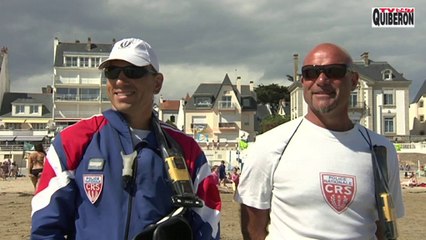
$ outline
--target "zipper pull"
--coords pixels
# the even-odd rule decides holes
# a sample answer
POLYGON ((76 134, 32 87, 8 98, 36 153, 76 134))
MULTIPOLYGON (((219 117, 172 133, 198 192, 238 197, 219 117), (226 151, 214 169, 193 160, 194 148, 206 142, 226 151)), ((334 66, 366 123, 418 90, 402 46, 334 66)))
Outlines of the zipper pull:
POLYGON ((122 150, 121 153, 121 154, 123 162, 123 168, 122 172, 123 186, 125 188, 127 188, 133 176, 133 169, 134 161, 137 155, 137 151, 135 151, 128 155, 124 154, 122 150))

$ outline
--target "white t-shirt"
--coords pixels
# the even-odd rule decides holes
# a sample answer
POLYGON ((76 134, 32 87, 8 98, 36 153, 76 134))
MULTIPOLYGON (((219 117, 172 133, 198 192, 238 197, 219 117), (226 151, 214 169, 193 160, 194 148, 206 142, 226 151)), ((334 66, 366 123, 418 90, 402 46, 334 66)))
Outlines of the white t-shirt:
POLYGON ((134 146, 135 146, 145 138, 149 135, 150 131, 149 130, 145 130, 139 129, 130 128, 130 129, 132 133, 132 137, 134 146))
POLYGON ((268 239, 375 239, 376 226, 375 222, 378 218, 376 207, 373 168, 368 135, 367 130, 373 145, 383 145, 387 147, 389 178, 389 185, 393 198, 397 216, 401 218, 404 214, 404 209, 399 179, 399 171, 396 151, 393 145, 385 138, 356 124, 353 129, 343 132, 334 132, 320 127, 304 119, 291 140, 280 161, 279 160, 285 145, 301 120, 298 119, 277 127, 257 137, 256 142, 249 147, 248 154, 243 167, 238 190, 241 203, 259 209, 271 209, 268 239))

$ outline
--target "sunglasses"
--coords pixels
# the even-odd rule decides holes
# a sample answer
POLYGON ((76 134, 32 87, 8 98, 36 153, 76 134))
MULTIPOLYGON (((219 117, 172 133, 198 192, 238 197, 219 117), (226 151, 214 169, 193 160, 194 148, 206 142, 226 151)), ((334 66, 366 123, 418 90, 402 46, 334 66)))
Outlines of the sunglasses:
POLYGON ((319 76, 323 72, 328 78, 335 79, 343 78, 346 74, 350 70, 346 64, 330 64, 328 65, 306 65, 302 67, 302 75, 305 80, 316 80, 319 76))
POLYGON ((104 69, 104 73, 107 79, 118 79, 120 72, 123 72, 126 77, 132 79, 136 79, 141 78, 146 75, 151 73, 152 74, 156 73, 146 67, 130 66, 121 67, 113 66, 109 66, 104 69))

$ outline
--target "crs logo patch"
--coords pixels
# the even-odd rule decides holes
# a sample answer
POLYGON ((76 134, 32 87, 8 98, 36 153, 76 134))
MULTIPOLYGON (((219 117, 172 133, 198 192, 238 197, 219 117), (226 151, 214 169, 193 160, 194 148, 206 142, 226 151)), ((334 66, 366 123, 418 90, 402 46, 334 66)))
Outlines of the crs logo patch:
POLYGON ((96 202, 100 195, 102 191, 103 187, 103 174, 84 174, 83 177, 83 181, 84 189, 88 198, 91 202, 93 204, 96 202))
POLYGON ((320 173, 321 188, 322 190, 323 196, 329 206, 339 214, 346 210, 353 200, 355 196, 357 188, 356 178, 355 176, 339 174, 327 173, 320 173))

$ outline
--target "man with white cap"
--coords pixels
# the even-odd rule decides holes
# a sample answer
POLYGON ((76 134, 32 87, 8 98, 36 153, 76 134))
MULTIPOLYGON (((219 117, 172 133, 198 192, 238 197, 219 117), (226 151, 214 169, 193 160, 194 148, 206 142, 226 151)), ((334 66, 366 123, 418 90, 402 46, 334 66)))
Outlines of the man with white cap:
POLYGON ((163 76, 160 72, 157 56, 149 44, 143 40, 134 38, 126 38, 115 43, 109 57, 99 65, 107 79, 107 93, 113 108, 91 118, 82 120, 60 132, 55 138, 49 149, 40 183, 32 202, 32 218, 31 239, 143 239, 147 236, 154 239, 220 239, 219 225, 221 202, 218 190, 210 173, 208 163, 204 154, 193 139, 176 129, 159 121, 153 110, 153 97, 160 92, 163 82, 163 76), (171 228, 173 221, 166 221, 166 235, 169 228, 174 238, 160 234, 155 235, 163 224, 160 220, 176 210, 180 202, 175 181, 171 178, 170 167, 165 161, 168 153, 167 149, 173 149, 180 153, 187 167, 189 184, 181 187, 189 191, 201 204, 190 208, 180 217, 189 227, 189 235, 183 235, 183 230, 171 228), (140 235, 148 229, 153 231, 147 235, 140 235))

